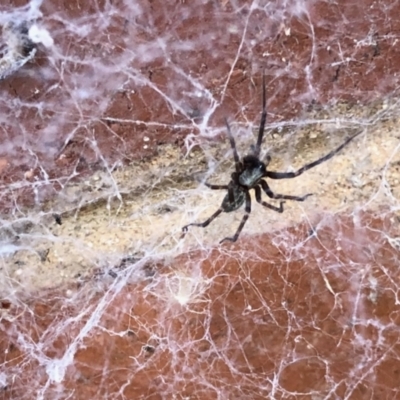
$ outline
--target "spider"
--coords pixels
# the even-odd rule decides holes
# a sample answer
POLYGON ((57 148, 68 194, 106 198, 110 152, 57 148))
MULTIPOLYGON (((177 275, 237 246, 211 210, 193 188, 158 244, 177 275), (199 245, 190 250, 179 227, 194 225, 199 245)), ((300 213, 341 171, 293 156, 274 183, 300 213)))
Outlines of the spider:
POLYGON ((267 113, 266 106, 265 74, 263 74, 262 113, 257 142, 249 154, 240 159, 236 147, 235 141, 233 136, 227 118, 225 120, 229 141, 233 152, 233 156, 235 164, 235 171, 231 175, 231 179, 228 185, 216 185, 205 182, 205 185, 212 190, 228 190, 218 210, 202 223, 192 223, 182 227, 183 235, 185 235, 189 226, 207 227, 211 222, 223 212, 232 212, 238 209, 245 203, 245 213, 234 236, 224 238, 220 242, 228 241, 235 242, 238 238, 251 212, 251 203, 250 190, 254 189, 256 201, 265 207, 282 214, 284 210, 283 205, 285 201, 280 201, 279 207, 270 204, 262 200, 262 190, 271 199, 289 200, 301 202, 313 194, 307 194, 303 196, 297 196, 277 194, 272 191, 264 178, 279 179, 287 179, 294 178, 302 174, 306 171, 330 159, 341 150, 363 131, 360 131, 347 139, 338 147, 326 155, 317 160, 305 165, 294 172, 278 172, 266 170, 271 158, 268 154, 264 162, 259 159, 261 144, 263 139, 267 113))

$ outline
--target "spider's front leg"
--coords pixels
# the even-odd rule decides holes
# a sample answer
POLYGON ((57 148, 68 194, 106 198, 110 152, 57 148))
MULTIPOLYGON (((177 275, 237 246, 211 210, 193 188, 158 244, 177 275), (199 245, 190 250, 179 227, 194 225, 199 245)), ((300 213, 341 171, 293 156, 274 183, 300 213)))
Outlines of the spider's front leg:
POLYGON ((305 165, 296 171, 294 172, 286 172, 266 171, 263 177, 268 177, 272 179, 289 179, 294 178, 302 174, 306 171, 330 159, 339 152, 346 146, 354 139, 362 133, 364 132, 361 130, 345 140, 340 146, 333 150, 331 152, 315 161, 305 165))

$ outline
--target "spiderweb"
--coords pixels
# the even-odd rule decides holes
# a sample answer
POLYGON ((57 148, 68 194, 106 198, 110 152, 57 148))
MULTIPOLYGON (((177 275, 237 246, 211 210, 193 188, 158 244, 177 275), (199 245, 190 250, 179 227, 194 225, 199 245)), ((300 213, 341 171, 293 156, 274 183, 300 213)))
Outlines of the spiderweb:
POLYGON ((1 259, 0 398, 11 399, 399 399, 400 344, 399 331, 400 280, 398 270, 400 243, 399 220, 399 75, 400 4, 395 0, 377 1, 237 1, 231 0, 186 2, 17 0, 0 5, 2 33, 0 72, 1 141, 0 146, 1 259), (233 168, 232 152, 226 139, 225 117, 229 119, 240 155, 246 154, 255 141, 261 110, 262 71, 267 81, 267 123, 261 156, 271 155, 270 170, 291 171, 326 154, 356 132, 363 132, 333 159, 292 180, 268 181, 274 193, 298 195, 315 194, 302 203, 286 202, 284 214, 274 213, 253 201, 251 215, 237 243, 218 244, 222 238, 234 235, 244 212, 224 213, 204 229, 192 226, 183 239, 180 228, 188 223, 206 220, 220 205, 225 193, 208 189, 203 183, 228 184, 233 168))

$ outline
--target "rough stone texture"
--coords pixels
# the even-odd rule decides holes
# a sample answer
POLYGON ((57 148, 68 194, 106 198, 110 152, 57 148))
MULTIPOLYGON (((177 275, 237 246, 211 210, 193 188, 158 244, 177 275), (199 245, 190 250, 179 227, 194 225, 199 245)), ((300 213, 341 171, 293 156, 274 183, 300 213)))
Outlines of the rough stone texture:
POLYGON ((228 251, 224 248, 182 255, 167 265, 157 264, 139 265, 127 274, 120 272, 111 277, 99 276, 84 287, 73 285, 60 291, 50 291, 16 306, 3 300, 2 339, 0 345, 3 355, 3 373, 15 377, 3 389, 3 399, 32 399, 45 391, 44 398, 141 398, 152 399, 171 398, 216 399, 311 398, 392 399, 398 397, 399 351, 398 325, 400 321, 398 302, 398 245, 388 242, 385 233, 390 235, 393 222, 388 215, 384 220, 363 212, 356 215, 324 216, 322 226, 312 233, 306 225, 242 241, 228 251))
POLYGON ((41 182, 36 185, 14 185, 3 194, 3 207, 14 208, 14 202, 32 204, 60 191, 60 185, 100 168, 154 155, 161 144, 170 143, 182 146, 186 137, 196 143, 208 134, 214 136, 205 126, 220 126, 225 115, 237 121, 254 121, 259 114, 260 83, 261 71, 265 68, 268 84, 268 98, 269 122, 289 119, 304 109, 342 100, 367 102, 393 92, 399 83, 400 57, 396 44, 400 28, 400 20, 390 17, 400 12, 400 4, 395 1, 378 1, 350 2, 345 0, 334 3, 321 1, 307 2, 279 2, 263 6, 244 1, 238 11, 230 2, 182 3, 144 2, 130 8, 119 2, 109 7, 114 12, 97 28, 99 14, 107 8, 102 0, 92 3, 76 1, 43 4, 46 27, 52 34, 59 54, 48 54, 42 49, 35 61, 11 78, 0 83, 3 94, 1 113, 7 117, 3 126, 7 139, 13 146, 1 152, 8 165, 2 171, 3 186, 23 179, 26 172, 32 170, 29 180, 41 182), (77 31, 82 24, 87 30, 77 31))
MULTIPOLYGON (((399 258, 398 199, 400 195, 398 114, 400 3, 396 1, 281 1, 273 2, 197 1, 191 2, 49 1, 42 3, 40 23, 53 35, 54 48, 39 46, 36 57, 0 84, 2 125, 0 167, 2 219, 0 351, 4 358, 0 367, 1 398, 8 399, 379 399, 399 399, 399 258), (223 215, 206 229, 192 229, 184 240, 180 236, 181 225, 209 216, 218 206, 224 193, 210 191, 195 180, 209 173, 209 181, 226 183, 233 166, 225 139, 224 116, 230 119, 242 155, 249 147, 260 116, 261 78, 264 69, 268 84, 268 128, 263 147, 273 155, 272 169, 287 170, 318 158, 360 128, 364 133, 336 158, 293 181, 270 182, 276 192, 295 194, 315 193, 305 204, 286 204, 287 212, 279 216, 256 205, 238 243, 218 246, 218 240, 233 233, 243 214, 223 215)), ((5 14, 27 2, 15 1, 0 6, 5 14)))

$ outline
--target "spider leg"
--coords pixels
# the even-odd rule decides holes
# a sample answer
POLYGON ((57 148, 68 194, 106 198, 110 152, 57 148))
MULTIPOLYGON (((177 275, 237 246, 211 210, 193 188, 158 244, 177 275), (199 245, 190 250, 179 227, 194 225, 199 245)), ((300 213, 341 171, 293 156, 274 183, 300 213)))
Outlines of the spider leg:
POLYGON ((246 192, 245 214, 246 215, 244 215, 238 228, 234 236, 232 237, 225 237, 222 241, 221 239, 220 243, 227 241, 236 242, 244 226, 248 219, 251 212, 251 198, 248 190, 246 192))
POLYGON ((236 147, 235 141, 233 136, 228 122, 226 118, 225 119, 226 126, 227 128, 228 136, 233 153, 235 164, 236 172, 240 172, 240 162, 238 153, 236 147))
POLYGON ((234 202, 234 195, 232 187, 228 185, 216 185, 205 182, 204 185, 213 190, 228 190, 229 201, 232 203, 234 202))
POLYGON ((362 130, 354 135, 345 140, 341 145, 326 155, 315 161, 307 164, 298 170, 294 172, 282 172, 266 171, 264 176, 268 177, 272 179, 287 179, 296 177, 300 175, 306 171, 330 159, 341 150, 349 143, 355 138, 363 132, 362 130))
POLYGON ((303 196, 296 196, 277 194, 273 193, 266 181, 262 180, 261 179, 260 183, 264 191, 270 198, 275 199, 281 199, 297 201, 303 201, 308 197, 312 195, 311 193, 303 196))
POLYGON ((196 226, 204 228, 208 226, 216 217, 220 215, 223 211, 222 207, 221 207, 205 221, 201 223, 193 223, 186 225, 182 228, 182 232, 186 233, 188 231, 188 227, 191 226, 196 226))
POLYGON ((254 154, 257 158, 260 154, 260 150, 263 138, 267 114, 266 107, 266 100, 265 79, 265 71, 263 71, 263 82, 262 103, 262 112, 259 130, 257 142, 254 150, 254 154))
POLYGON ((270 209, 279 213, 283 213, 284 210, 283 206, 284 202, 282 201, 280 202, 280 206, 278 207, 272 205, 264 201, 262 201, 261 194, 261 189, 258 185, 254 187, 256 197, 256 201, 265 207, 270 209))
POLYGON ((210 184, 206 182, 204 182, 204 185, 213 190, 228 190, 228 185, 218 185, 210 184))

